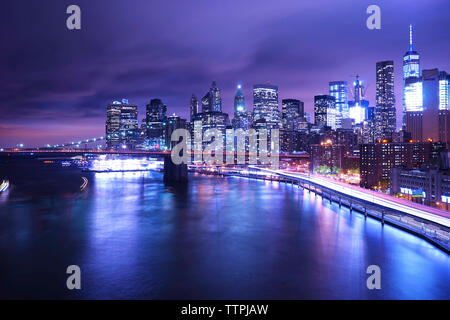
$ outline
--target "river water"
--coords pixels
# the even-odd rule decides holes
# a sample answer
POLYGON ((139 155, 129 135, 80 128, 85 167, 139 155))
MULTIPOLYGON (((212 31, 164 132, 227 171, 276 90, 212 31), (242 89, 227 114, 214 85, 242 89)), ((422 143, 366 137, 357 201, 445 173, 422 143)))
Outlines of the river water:
POLYGON ((291 185, 234 177, 224 178, 191 174, 187 186, 166 186, 159 172, 133 173, 86 173, 72 167, 62 168, 57 164, 45 164, 39 162, 0 163, 0 176, 8 176, 12 185, 8 192, 0 195, 0 298, 131 299, 450 299, 450 257, 424 240, 380 222, 338 206, 291 185), (82 291, 66 289, 66 267, 77 264, 81 269, 82 291), (381 267, 381 290, 368 290, 366 269, 370 264, 381 267), (79 191, 85 176, 89 182, 85 190, 79 191))

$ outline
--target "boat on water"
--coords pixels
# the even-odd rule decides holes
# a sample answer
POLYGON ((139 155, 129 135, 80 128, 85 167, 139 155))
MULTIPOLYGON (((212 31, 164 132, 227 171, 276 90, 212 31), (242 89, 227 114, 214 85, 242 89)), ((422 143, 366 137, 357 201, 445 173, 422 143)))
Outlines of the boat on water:
POLYGON ((6 178, 5 181, 4 179, 0 185, 0 193, 6 191, 8 189, 9 185, 9 182, 6 178))

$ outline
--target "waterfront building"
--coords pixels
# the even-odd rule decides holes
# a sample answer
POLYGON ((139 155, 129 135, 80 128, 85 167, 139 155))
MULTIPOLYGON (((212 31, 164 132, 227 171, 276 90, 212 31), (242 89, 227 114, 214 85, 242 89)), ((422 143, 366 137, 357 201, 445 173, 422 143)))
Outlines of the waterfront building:
POLYGON ((450 201, 450 174, 449 170, 442 170, 434 168, 425 168, 420 170, 416 169, 412 170, 408 170, 401 167, 396 167, 391 170, 391 188, 390 193, 394 195, 399 195, 410 200, 417 201, 429 205, 436 205, 440 203, 444 203, 448 211, 448 204, 450 201))
POLYGON ((334 144, 331 140, 327 140, 317 144, 313 144, 310 146, 311 150, 310 152, 311 158, 310 164, 313 171, 322 166, 327 166, 330 170, 331 173, 336 168, 344 168, 344 158, 346 154, 346 147, 343 145, 338 145, 334 144))
POLYGON ((132 149, 136 149, 135 148, 139 141, 140 135, 138 123, 138 106, 129 104, 127 99, 123 105, 121 107, 120 131, 122 138, 122 148, 132 149))
POLYGON ((121 104, 119 101, 115 101, 107 105, 106 133, 106 142, 107 148, 118 148, 120 144, 121 137, 120 136, 120 118, 121 110, 120 108, 121 104))
POLYGON ((368 188, 380 188, 384 190, 389 188, 390 182, 390 172, 392 168, 400 166, 410 169, 420 168, 421 165, 430 163, 431 153, 431 143, 390 143, 387 139, 380 142, 369 144, 360 144, 360 163, 361 187, 368 188))

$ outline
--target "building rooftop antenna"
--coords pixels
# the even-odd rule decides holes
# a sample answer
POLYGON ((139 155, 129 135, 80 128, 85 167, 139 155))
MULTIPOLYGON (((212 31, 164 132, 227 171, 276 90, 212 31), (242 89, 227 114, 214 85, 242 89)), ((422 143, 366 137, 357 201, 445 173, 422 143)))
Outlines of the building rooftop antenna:
POLYGON ((410 38, 409 44, 410 46, 410 52, 414 51, 413 50, 413 28, 411 24, 410 24, 409 28, 410 38))

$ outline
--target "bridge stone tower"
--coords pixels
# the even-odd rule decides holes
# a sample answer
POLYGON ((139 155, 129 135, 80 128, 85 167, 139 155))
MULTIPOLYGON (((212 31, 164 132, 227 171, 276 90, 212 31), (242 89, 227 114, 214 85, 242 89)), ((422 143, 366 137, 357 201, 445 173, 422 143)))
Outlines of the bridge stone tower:
POLYGON ((164 158, 164 182, 171 183, 187 183, 188 181, 188 171, 187 164, 183 163, 178 165, 174 164, 170 156, 168 156, 164 158))
MULTIPOLYGON (((170 155, 169 155, 164 158, 164 182, 169 183, 188 183, 188 169, 186 163, 176 164, 173 162, 170 155)), ((177 142, 175 141, 171 141, 171 150, 177 142)))

